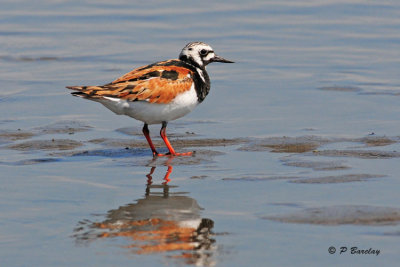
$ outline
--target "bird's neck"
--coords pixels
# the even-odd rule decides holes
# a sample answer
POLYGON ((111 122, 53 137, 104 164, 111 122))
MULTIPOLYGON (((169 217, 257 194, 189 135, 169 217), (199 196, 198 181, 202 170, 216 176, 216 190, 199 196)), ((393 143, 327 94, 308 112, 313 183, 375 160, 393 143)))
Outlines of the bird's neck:
POLYGON ((205 98, 208 94, 210 90, 210 80, 207 72, 205 68, 206 67, 197 63, 197 62, 190 58, 186 58, 182 60, 186 64, 190 66, 189 68, 195 73, 193 78, 196 92, 198 98, 198 102, 201 103, 205 98))
POLYGON ((200 104, 205 98, 208 94, 210 90, 210 80, 208 74, 205 69, 206 68, 197 68, 196 66, 196 71, 194 77, 195 89, 197 94, 198 100, 200 104))

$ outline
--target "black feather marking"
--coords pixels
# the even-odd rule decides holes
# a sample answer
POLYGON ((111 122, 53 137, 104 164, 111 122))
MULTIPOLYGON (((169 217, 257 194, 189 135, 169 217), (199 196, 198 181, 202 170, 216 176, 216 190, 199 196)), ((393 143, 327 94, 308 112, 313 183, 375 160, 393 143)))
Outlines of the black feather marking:
POLYGON ((163 71, 161 77, 162 78, 173 80, 177 80, 179 73, 173 70, 171 71, 163 71))
POLYGON ((195 65, 192 65, 192 64, 182 60, 169 60, 171 61, 163 62, 159 62, 157 66, 172 66, 183 67, 191 70, 192 71, 196 71, 196 69, 195 65))
POLYGON ((195 84, 195 88, 199 103, 201 103, 205 98, 208 94, 210 90, 210 80, 208 75, 205 69, 202 70, 200 69, 204 78, 205 82, 202 79, 199 73, 200 72, 196 70, 196 71, 193 78, 195 84))
POLYGON ((136 93, 139 94, 140 94, 147 90, 149 88, 144 87, 146 88, 142 88, 139 92, 136 93))
POLYGON ((123 87, 124 91, 126 89, 134 89, 135 87, 135 85, 127 85, 124 89, 123 87))
POLYGON ((188 57, 186 55, 182 55, 178 58, 183 61, 189 60, 188 59, 188 57))
POLYGON ((153 77, 160 77, 161 73, 158 71, 154 71, 147 73, 141 77, 140 78, 141 80, 143 76, 143 79, 147 79, 153 77))
MULTIPOLYGON (((153 77, 160 77, 161 73, 158 71, 153 71, 148 73, 147 73, 139 77, 138 77, 131 79, 127 80, 131 82, 132 82, 140 80, 145 80, 149 79, 153 77)), ((126 81, 122 81, 120 82, 124 82, 126 81)))

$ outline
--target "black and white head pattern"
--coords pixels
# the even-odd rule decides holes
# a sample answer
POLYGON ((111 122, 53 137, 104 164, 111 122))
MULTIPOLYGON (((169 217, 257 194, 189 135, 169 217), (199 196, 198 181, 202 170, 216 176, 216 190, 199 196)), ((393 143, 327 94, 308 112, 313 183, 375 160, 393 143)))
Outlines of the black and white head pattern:
POLYGON ((193 63, 201 68, 205 68, 206 65, 210 63, 215 56, 215 54, 213 50, 208 44, 201 42, 191 42, 186 45, 182 50, 179 56, 179 59, 193 63))

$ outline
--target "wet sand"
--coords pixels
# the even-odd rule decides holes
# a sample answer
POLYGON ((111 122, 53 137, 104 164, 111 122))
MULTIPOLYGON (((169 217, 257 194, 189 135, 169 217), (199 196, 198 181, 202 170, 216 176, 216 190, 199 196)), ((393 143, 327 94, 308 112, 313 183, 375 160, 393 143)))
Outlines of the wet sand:
POLYGON ((274 220, 289 223, 317 224, 324 225, 337 225, 341 224, 364 225, 396 225, 400 223, 400 209, 388 207, 358 206, 334 206, 330 207, 308 208, 296 213, 279 216, 264 217, 264 219, 274 220))
MULTIPOLYGON (((400 143, 400 137, 376 136, 371 136, 352 138, 310 136, 290 137, 286 136, 280 137, 256 138, 242 137, 230 139, 226 138, 199 138, 193 133, 171 133, 170 138, 174 146, 178 148, 190 148, 233 147, 240 151, 255 152, 268 152, 288 154, 303 154, 319 158, 328 157, 348 157, 374 159, 399 157, 399 152, 393 151, 379 150, 378 148, 400 143), (331 145, 336 143, 348 143, 348 149, 323 149, 324 145, 331 145), (367 149, 354 149, 354 147, 363 147, 358 144, 364 144, 367 149)), ((97 156, 106 156, 109 149, 121 150, 147 149, 148 145, 142 136, 141 130, 132 128, 121 128, 114 130, 133 137, 131 138, 101 138, 77 141, 72 139, 56 138, 60 135, 71 134, 89 131, 93 128, 78 121, 61 121, 50 125, 35 128, 31 130, 19 130, 6 129, 1 131, 0 139, 8 143, 1 148, 7 149, 31 152, 46 150, 52 155, 56 155, 56 150, 70 150, 69 155, 75 155, 79 153, 89 155, 93 154, 90 150, 83 152, 76 152, 76 148, 94 145, 100 148, 105 146, 104 150, 99 149, 93 150, 97 156), (52 135, 52 139, 45 138, 52 135), (32 140, 34 138, 39 140, 32 140)), ((282 162, 288 166, 311 168, 315 170, 341 170, 351 168, 340 161, 296 161, 288 157, 283 157, 282 162)), ((156 136, 153 143, 158 147, 163 147, 165 143, 156 136)))

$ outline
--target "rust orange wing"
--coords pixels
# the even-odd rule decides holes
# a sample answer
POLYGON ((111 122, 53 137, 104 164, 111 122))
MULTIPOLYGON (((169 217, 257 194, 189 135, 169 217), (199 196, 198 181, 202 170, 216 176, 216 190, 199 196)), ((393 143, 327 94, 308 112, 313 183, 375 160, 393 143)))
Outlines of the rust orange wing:
POLYGON ((177 95, 186 91, 190 90, 193 83, 193 71, 181 64, 179 60, 169 60, 149 65, 135 69, 110 83, 102 86, 71 86, 67 88, 77 91, 73 94, 87 98, 94 98, 111 97, 123 99, 131 101, 147 101, 151 103, 158 103, 163 104, 171 102, 177 95))

